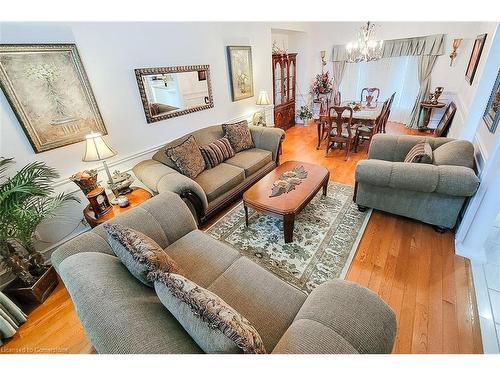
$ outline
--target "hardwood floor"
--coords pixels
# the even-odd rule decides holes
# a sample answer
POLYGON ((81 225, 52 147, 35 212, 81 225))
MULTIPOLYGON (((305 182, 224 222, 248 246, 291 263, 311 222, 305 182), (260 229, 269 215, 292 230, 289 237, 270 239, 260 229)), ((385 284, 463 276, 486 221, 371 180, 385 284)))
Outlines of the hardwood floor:
MULTIPOLYGON (((346 278, 364 285, 380 295, 397 313, 398 331, 394 353, 482 353, 482 347, 478 315, 469 261, 454 254, 454 238, 452 233, 439 234, 429 226, 412 220, 376 211, 372 214, 346 278)), ((40 306, 30 313, 28 320, 5 346, 0 347, 0 352, 30 352, 92 353, 93 349, 80 324, 64 286, 60 283, 55 292, 40 306)), ((299 160, 323 165, 331 171, 331 180, 353 185, 356 162, 366 157, 366 145, 362 145, 358 153, 353 153, 348 161, 343 161, 344 151, 332 150, 326 158, 324 148, 316 150, 316 127, 312 123, 308 126, 296 126, 288 131, 283 147, 282 160, 299 160)), ((387 132, 391 134, 419 134, 398 124, 388 124, 387 132)))

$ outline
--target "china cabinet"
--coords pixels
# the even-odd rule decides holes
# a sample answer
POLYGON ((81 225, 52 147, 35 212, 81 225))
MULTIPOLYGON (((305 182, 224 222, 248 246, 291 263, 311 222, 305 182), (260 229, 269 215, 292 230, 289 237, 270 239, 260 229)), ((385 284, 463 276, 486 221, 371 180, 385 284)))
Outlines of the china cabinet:
POLYGON ((289 54, 273 54, 272 58, 273 78, 274 116, 274 125, 285 130, 295 125, 295 106, 296 84, 296 53, 289 54))

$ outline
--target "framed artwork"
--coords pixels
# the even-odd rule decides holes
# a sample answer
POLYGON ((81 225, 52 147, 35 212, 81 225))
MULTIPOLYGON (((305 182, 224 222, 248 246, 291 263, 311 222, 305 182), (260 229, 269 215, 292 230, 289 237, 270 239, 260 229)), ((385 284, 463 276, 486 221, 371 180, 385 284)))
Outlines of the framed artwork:
POLYGON ((500 70, 498 71, 496 80, 491 93, 489 99, 483 118, 490 132, 493 133, 495 132, 499 122, 500 118, 500 70))
POLYGON ((475 39, 473 47, 467 68, 465 76, 467 81, 471 86, 473 81, 484 45, 486 38, 487 34, 481 34, 475 39))
POLYGON ((231 89, 232 97, 232 101, 236 101, 248 98, 254 96, 253 87, 252 55, 250 46, 228 46, 227 49, 231 89))
POLYGON ((86 135, 93 131, 107 134, 105 126, 75 44, 24 44, 8 45, 2 44, 0 48, 0 85, 32 147, 38 153, 79 142, 84 140, 86 135))

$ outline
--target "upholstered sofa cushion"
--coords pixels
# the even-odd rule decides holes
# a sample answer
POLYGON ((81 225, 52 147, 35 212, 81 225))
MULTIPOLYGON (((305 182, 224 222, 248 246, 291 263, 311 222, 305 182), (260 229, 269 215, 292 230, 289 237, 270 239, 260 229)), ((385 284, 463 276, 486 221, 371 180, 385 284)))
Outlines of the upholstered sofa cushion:
POLYGON ((226 138, 222 138, 206 145, 200 146, 200 150, 205 161, 206 167, 208 169, 214 168, 216 166, 235 155, 235 153, 228 139, 226 138))
POLYGON ((193 179, 201 173, 206 167, 204 159, 194 137, 190 136, 183 142, 176 146, 170 147, 165 150, 166 154, 175 164, 177 170, 184 175, 193 179))
POLYGON ((243 169, 235 166, 224 163, 222 163, 214 168, 206 170, 196 177, 195 181, 201 186, 205 193, 209 202, 238 185, 245 179, 245 173, 243 169))
POLYGON ((185 275, 201 286, 206 288, 215 280, 232 264, 240 257, 239 252, 233 248, 219 241, 199 230, 193 230, 166 248, 165 250, 176 262, 183 270, 185 275))
POLYGON ((155 290, 160 300, 202 349, 207 353, 237 353, 264 354, 266 351, 260 335, 247 319, 228 304, 220 297, 183 276, 173 273, 155 272, 155 290))
POLYGON ((246 120, 244 120, 239 122, 230 124, 223 124, 222 126, 225 136, 230 142, 233 149, 236 153, 254 147, 254 144, 251 133, 246 120))
POLYGON ((202 351, 183 328, 162 304, 153 290, 134 278, 116 256, 92 252, 84 252, 70 256, 62 261, 58 270, 70 295, 87 336, 98 353, 105 354, 129 354, 202 353, 202 351))
POLYGON ((250 176, 269 163, 272 162, 272 153, 269 151, 263 150, 256 148, 245 150, 240 152, 231 158, 226 160, 225 163, 244 169, 246 177, 250 176))
POLYGON ((289 326, 306 299, 306 294, 283 281, 276 276, 245 257, 240 257, 219 276, 207 289, 216 294, 241 314, 247 318, 260 334, 267 350, 271 351, 289 326))
POLYGON ((448 165, 461 166, 471 168, 473 168, 474 164, 474 151, 473 146, 470 141, 460 140, 453 140, 440 146, 435 149, 433 154, 434 158, 433 163, 437 165, 448 165))
POLYGON ((168 255, 164 251, 156 242, 147 236, 139 232, 119 224, 105 223, 103 227, 106 232, 108 242, 114 252, 131 273, 133 275, 144 284, 153 287, 152 283, 147 276, 153 271, 160 270, 167 272, 179 272, 180 269, 174 260, 168 255))
POLYGON ((377 186, 429 193, 434 193, 457 196, 472 196, 476 191, 479 185, 479 180, 472 169, 460 166, 453 166, 449 165, 439 166, 428 164, 395 162, 391 162, 372 159, 374 160, 363 160, 358 163, 356 168, 355 177, 356 181, 360 183, 365 183, 377 186))

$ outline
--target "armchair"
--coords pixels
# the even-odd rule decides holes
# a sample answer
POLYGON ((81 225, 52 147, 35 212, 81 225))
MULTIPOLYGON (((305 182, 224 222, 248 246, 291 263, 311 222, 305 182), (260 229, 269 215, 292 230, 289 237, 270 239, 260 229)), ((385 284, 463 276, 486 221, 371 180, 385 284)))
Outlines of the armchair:
POLYGON ((473 155, 474 151, 471 143, 467 141, 456 141, 447 138, 425 138, 418 136, 394 136, 382 134, 378 134, 373 137, 369 150, 368 160, 360 161, 356 167, 355 178, 355 191, 354 200, 362 210, 368 207, 415 219, 433 225, 440 231, 453 228, 456 224, 459 214, 466 199, 475 193, 479 185, 479 180, 472 168, 474 161, 473 155), (429 143, 434 151, 451 141, 455 141, 438 152, 433 164, 403 163, 404 157, 412 147, 424 139, 429 143))

